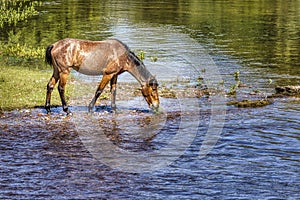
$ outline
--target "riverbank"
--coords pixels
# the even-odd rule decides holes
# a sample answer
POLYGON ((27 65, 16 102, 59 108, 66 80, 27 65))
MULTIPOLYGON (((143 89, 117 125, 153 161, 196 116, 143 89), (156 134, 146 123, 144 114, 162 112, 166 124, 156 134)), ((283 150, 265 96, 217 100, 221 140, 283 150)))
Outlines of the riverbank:
MULTIPOLYGON (((0 99, 0 112, 9 111, 19 109, 26 109, 39 107, 43 107, 45 102, 46 88, 47 83, 52 74, 52 69, 47 70, 35 69, 11 65, 0 64, 0 99)), ((66 88, 66 98, 70 106, 76 106, 80 105, 86 106, 93 97, 95 91, 97 86, 97 82, 86 82, 76 78, 71 73, 66 88)), ((210 93, 217 92, 212 89, 203 89, 205 85, 201 85, 192 87, 177 87, 176 83, 168 82, 160 82, 159 91, 159 96, 165 98, 200 98, 204 96, 209 97, 210 93)), ((117 87, 117 101, 124 100, 130 100, 137 96, 141 96, 140 87, 137 82, 120 82, 117 87)), ((251 92, 247 95, 246 89, 240 88, 239 97, 227 95, 229 101, 229 105, 236 105, 231 102, 236 102, 242 96, 243 107, 258 107, 253 105, 254 100, 261 103, 262 99, 265 100, 264 93, 259 93, 253 94, 251 92)), ((98 104, 110 105, 110 88, 107 86, 98 100, 99 100, 98 104)), ((52 95, 51 102, 52 106, 61 105, 60 98, 57 89, 55 88, 52 95)), ((258 105, 263 106, 273 102, 271 101, 266 104, 258 105)), ((276 98, 278 94, 277 95, 273 94, 276 98)))
MULTIPOLYGON (((46 85, 52 74, 51 70, 32 69, 27 67, 23 67, 0 64, 0 96, 1 100, 0 105, 0 112, 21 109, 40 107, 44 106, 46 93, 46 85)), ((87 105, 92 98, 97 87, 97 83, 83 82, 74 78, 71 75, 66 86, 66 98, 70 105, 87 105)), ((200 97, 208 93, 208 91, 197 88, 185 88, 177 89, 173 88, 172 83, 160 83, 159 95, 166 98, 187 97, 185 98, 196 97, 200 97)), ((122 83, 118 84, 118 92, 117 96, 118 100, 128 100, 141 95, 139 84, 136 82, 131 83, 122 83)), ((51 101, 51 105, 61 105, 59 94, 56 88, 53 91, 51 101)), ((100 97, 99 101, 107 100, 107 103, 110 101, 110 95, 109 86, 107 86, 100 97)))
MULTIPOLYGON (((44 105, 46 92, 46 87, 47 83, 50 78, 52 73, 48 71, 43 71, 39 69, 30 69, 26 67, 11 66, 0 64, 0 99, 1 97, 0 106, 0 112, 24 108, 32 108, 44 105)), ((60 104, 58 92, 54 90, 53 95, 52 105, 56 105, 60 104)))

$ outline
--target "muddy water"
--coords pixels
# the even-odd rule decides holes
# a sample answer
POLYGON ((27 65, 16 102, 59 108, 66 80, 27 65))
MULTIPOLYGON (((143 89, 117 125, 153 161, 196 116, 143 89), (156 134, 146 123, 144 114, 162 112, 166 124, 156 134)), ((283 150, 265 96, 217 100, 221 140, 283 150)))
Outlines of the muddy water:
POLYGON ((29 24, 23 24, 14 31, 22 30, 27 42, 48 44, 63 37, 77 37, 89 39, 100 39, 110 37, 119 38, 136 51, 140 49, 146 51, 145 65, 158 79, 162 88, 173 92, 172 97, 161 94, 161 112, 156 114, 150 111, 142 97, 135 92, 139 86, 129 74, 120 75, 117 98, 118 113, 111 113, 108 99, 99 101, 94 113, 88 115, 86 106, 92 97, 99 78, 85 76, 75 73, 74 91, 69 100, 73 116, 66 116, 60 107, 54 108, 51 115, 47 115, 42 108, 18 110, 1 114, 0 123, 1 140, 0 145, 0 197, 4 199, 14 198, 23 199, 79 199, 96 198, 119 199, 271 199, 299 199, 300 180, 299 175, 300 161, 299 136, 300 130, 299 119, 299 98, 275 98, 273 104, 260 108, 237 108, 233 106, 226 106, 226 101, 252 98, 261 99, 274 92, 275 85, 285 83, 299 83, 297 52, 297 35, 293 27, 298 27, 297 14, 297 6, 292 5, 288 7, 279 3, 270 5, 257 3, 253 1, 230 4, 230 8, 224 3, 217 1, 178 3, 170 2, 145 5, 138 1, 125 6, 119 2, 98 4, 98 1, 85 2, 79 1, 51 1, 44 4, 43 12, 29 24), (245 85, 237 90, 237 97, 224 96, 236 82, 233 74, 240 70, 239 80, 245 85), (197 91, 207 87, 213 90, 210 95, 198 95, 197 91), (83 90, 88 91, 79 98, 74 94, 83 90), (157 62, 152 62, 149 56, 158 56, 157 62), (287 17, 289 22, 283 23, 287 17), (124 87, 128 83, 132 87, 124 87), (228 13, 223 11, 230 9, 228 13))

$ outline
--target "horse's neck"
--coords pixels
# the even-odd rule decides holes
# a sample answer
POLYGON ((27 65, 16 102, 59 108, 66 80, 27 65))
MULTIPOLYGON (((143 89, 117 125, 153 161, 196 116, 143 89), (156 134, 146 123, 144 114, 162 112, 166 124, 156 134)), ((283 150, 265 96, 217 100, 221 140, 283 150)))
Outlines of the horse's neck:
POLYGON ((133 65, 135 64, 131 65, 130 70, 127 71, 131 74, 132 74, 141 85, 145 85, 149 80, 152 76, 152 75, 143 64, 137 65, 133 65))

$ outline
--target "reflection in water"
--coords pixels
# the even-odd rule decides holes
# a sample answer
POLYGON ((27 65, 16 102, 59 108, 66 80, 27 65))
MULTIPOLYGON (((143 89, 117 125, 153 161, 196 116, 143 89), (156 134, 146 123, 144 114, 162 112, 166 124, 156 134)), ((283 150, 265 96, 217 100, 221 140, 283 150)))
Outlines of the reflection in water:
MULTIPOLYGON (((84 145, 95 158, 113 168, 125 172, 136 172, 140 173, 156 171, 165 168, 181 156, 190 145, 194 139, 199 125, 199 118, 198 99, 190 99, 175 101, 171 99, 167 101, 162 99, 161 105, 165 110, 158 114, 149 113, 142 112, 136 108, 132 111, 120 110, 115 114, 111 115, 103 115, 102 112, 93 114, 92 115, 80 112, 76 113, 72 119, 80 138, 84 145)), ((136 100, 129 101, 132 105, 136 105, 136 100)))
POLYGON ((197 40, 215 54, 223 53, 238 58, 243 65, 255 68, 262 68, 269 73, 283 74, 287 72, 291 75, 299 74, 300 64, 299 55, 299 10, 300 6, 298 1, 291 1, 287 3, 278 0, 274 1, 241 1, 237 2, 209 1, 201 2, 192 0, 188 1, 156 1, 149 3, 142 1, 127 2, 119 1, 79 1, 67 0, 63 2, 53 1, 46 3, 39 9, 43 11, 29 22, 20 23, 17 28, 6 27, 0 34, 0 39, 7 42, 10 29, 19 34, 21 42, 34 46, 46 47, 56 41, 67 37, 71 37, 95 40, 101 40, 115 36, 114 28, 120 28, 128 26, 134 31, 136 24, 146 27, 155 26, 173 26, 197 40))
MULTIPOLYGON (((92 117, 92 119, 83 113, 81 114, 79 123, 84 123, 82 117, 86 118, 86 120, 94 122, 91 125, 84 124, 82 125, 87 126, 91 129, 87 131, 89 133, 95 131, 95 130, 99 132, 102 130, 104 134, 109 140, 113 141, 114 145, 118 145, 120 148, 124 148, 130 150, 142 150, 141 147, 134 148, 134 144, 139 145, 138 143, 151 142, 158 133, 158 131, 162 129, 166 121, 167 114, 163 113, 154 115, 148 112, 147 113, 138 110, 134 110, 130 112, 122 112, 118 111, 117 114, 112 115, 104 115, 104 116, 96 114, 95 118, 92 117), (135 143, 131 145, 129 143, 135 143), (129 144, 130 146, 125 147, 129 144)), ((150 150, 153 147, 149 147, 150 150)), ((167 127, 171 129, 171 127, 167 127)))

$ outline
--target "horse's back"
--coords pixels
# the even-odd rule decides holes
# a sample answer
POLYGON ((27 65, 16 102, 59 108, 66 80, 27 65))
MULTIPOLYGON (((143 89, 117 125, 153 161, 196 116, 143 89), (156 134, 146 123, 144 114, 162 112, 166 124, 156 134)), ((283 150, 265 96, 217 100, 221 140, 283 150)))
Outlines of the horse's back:
POLYGON ((80 39, 69 38, 65 38, 54 43, 53 46, 59 48, 63 47, 66 48, 70 46, 74 46, 78 47, 82 50, 87 51, 96 47, 98 48, 102 48, 109 49, 109 48, 118 49, 128 50, 128 48, 125 44, 120 41, 116 39, 111 39, 99 41, 86 40, 80 39))
POLYGON ((82 39, 65 38, 53 44, 52 55, 55 59, 57 64, 61 67, 68 68, 73 68, 78 71, 84 74, 91 75, 97 75, 102 74, 103 69, 111 62, 119 62, 119 58, 123 55, 127 55, 128 47, 124 44, 118 40, 114 39, 105 40, 101 41, 81 40, 82 39))

